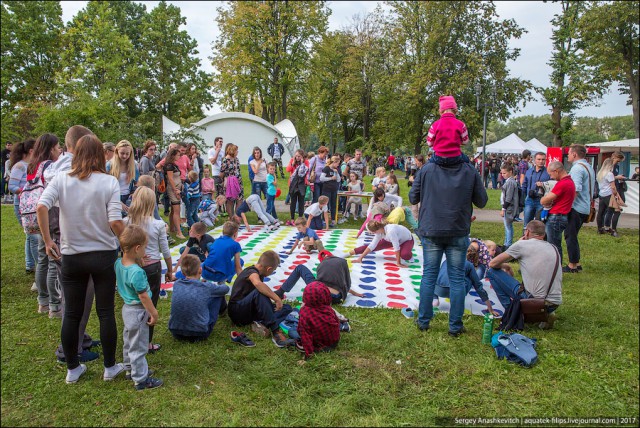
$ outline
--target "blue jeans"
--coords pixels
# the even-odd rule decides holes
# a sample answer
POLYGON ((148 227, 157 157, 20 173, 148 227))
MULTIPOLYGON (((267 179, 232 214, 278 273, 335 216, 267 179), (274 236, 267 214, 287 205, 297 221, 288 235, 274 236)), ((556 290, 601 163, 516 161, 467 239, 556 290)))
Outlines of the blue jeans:
POLYGON ((322 195, 323 185, 323 183, 317 182, 316 182, 314 186, 313 194, 312 203, 314 203, 318 202, 318 198, 322 195))
POLYGON ((487 266, 482 264, 478 264, 478 265, 475 269, 479 279, 483 279, 485 276, 487 270, 487 266))
POLYGON ((282 285, 279 290, 275 291, 275 294, 282 298, 284 293, 288 292, 293 288, 300 278, 302 278, 306 285, 307 285, 316 280, 315 276, 311 272, 306 266, 302 265, 297 265, 293 271, 282 285))
POLYGON ((508 247, 512 245, 513 237, 513 221, 510 219, 508 219, 506 213, 504 219, 503 217, 503 222, 505 231, 505 235, 504 246, 508 247))
POLYGON ((266 212, 272 216, 273 217, 277 219, 277 214, 275 208, 275 195, 267 195, 266 200, 266 212))
POLYGON ((498 172, 489 172, 492 183, 492 188, 495 189, 497 188, 498 176, 498 172))
POLYGON ((329 203, 330 217, 331 217, 330 221, 334 221, 336 215, 337 203, 337 190, 329 192, 325 191, 323 196, 327 196, 329 199, 329 203))
MULTIPOLYGON (((41 234, 26 234, 24 249, 25 253, 25 266, 26 270, 35 271, 38 259, 38 248, 41 238, 41 234)), ((22 225, 21 217, 19 211, 19 195, 14 195, 14 212, 19 224, 22 225), (17 200, 17 205, 15 202, 17 200)))
POLYGON ((262 294, 256 289, 239 301, 229 303, 228 308, 229 317, 233 323, 239 326, 249 325, 254 321, 259 321, 273 332, 277 331, 281 322, 285 320, 288 314, 292 312, 292 307, 287 304, 283 304, 281 310, 275 311, 275 305, 271 302, 270 298, 262 294))
POLYGON ((537 210, 542 208, 542 206, 539 199, 533 199, 527 196, 525 200, 524 212, 523 225, 523 235, 527 224, 535 218, 535 214, 537 210))
POLYGON ((545 230, 547 238, 547 241, 555 246, 559 252, 561 265, 562 263, 562 234, 567 227, 568 223, 568 215, 560 215, 550 214, 547 219, 545 230))
POLYGON ((187 200, 186 207, 186 217, 188 226, 191 227, 195 223, 200 221, 198 215, 198 208, 200 204, 201 198, 196 196, 195 198, 191 198, 187 200))
POLYGON ((267 189, 268 187, 266 182, 261 182, 253 181, 251 186, 252 190, 251 194, 256 194, 262 198, 261 194, 263 194, 266 199, 267 195, 267 189))
POLYGON ((420 297, 418 319, 418 325, 423 328, 427 328, 433 316, 433 309, 432 302, 443 253, 446 255, 447 268, 450 281, 450 297, 449 330, 455 334, 463 328, 462 320, 466 292, 465 279, 465 270, 466 254, 470 239, 466 236, 461 237, 421 237, 423 252, 423 274, 420 287, 420 297))
POLYGON ((512 299, 527 298, 531 296, 528 292, 524 291, 518 294, 518 290, 521 284, 517 280, 501 269, 489 268, 487 271, 487 276, 497 296, 505 310, 510 306, 512 299))
MULTIPOLYGON (((309 225, 311 229, 316 230, 320 230, 324 229, 324 221, 323 221, 321 216, 317 216, 313 217, 309 225)), ((305 218, 308 220, 309 216, 308 214, 304 214, 305 218)))

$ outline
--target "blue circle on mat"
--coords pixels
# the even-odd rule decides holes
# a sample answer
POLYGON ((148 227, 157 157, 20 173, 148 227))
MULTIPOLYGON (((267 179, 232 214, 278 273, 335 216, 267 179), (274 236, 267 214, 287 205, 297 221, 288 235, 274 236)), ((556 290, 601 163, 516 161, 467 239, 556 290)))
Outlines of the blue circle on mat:
POLYGON ((376 265, 376 262, 372 260, 363 260, 362 263, 364 265, 376 265))
POLYGON ((484 304, 484 300, 483 302, 481 299, 475 299, 475 302, 480 304, 484 304))
POLYGON ((364 277, 366 278, 361 278, 361 281, 367 283, 371 283, 376 281, 376 278, 372 277, 364 277))
POLYGON ((289 255, 287 254, 279 254, 280 259, 284 259, 288 258, 289 255))
POLYGON ((377 297, 374 294, 370 293, 363 293, 363 297, 366 298, 372 298, 377 297))
POLYGON ((479 294, 475 291, 469 291, 469 294, 474 297, 479 297, 479 294))
POLYGON ((282 247, 285 249, 291 249, 292 247, 292 245, 286 245, 282 247))
POLYGON ((369 271, 365 270, 363 270, 360 272, 364 275, 374 275, 374 272, 369 271))
POLYGON ((359 287, 365 290, 375 290, 376 288, 375 286, 360 284, 359 287))
POLYGON ((166 274, 167 270, 168 269, 164 268, 161 270, 161 274, 166 274))
POLYGON ((376 306, 376 303, 374 301, 368 300, 364 300, 360 299, 355 303, 359 306, 366 307, 372 307, 376 306))
POLYGON ((368 255, 363 258, 368 260, 371 259, 375 259, 375 256, 373 255, 368 255))
POLYGON ((264 277, 263 282, 270 282, 271 280, 272 279, 268 277, 264 277))

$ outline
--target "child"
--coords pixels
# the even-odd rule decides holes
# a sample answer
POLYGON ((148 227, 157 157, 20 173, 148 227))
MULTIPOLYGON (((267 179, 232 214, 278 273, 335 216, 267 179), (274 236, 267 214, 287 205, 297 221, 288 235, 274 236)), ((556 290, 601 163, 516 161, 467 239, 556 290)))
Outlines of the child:
POLYGON ((297 248, 304 247, 307 253, 311 253, 314 249, 321 253, 324 249, 324 247, 322 242, 314 230, 307 226, 307 222, 304 218, 300 217, 295 220, 295 225, 298 231, 295 241, 289 253, 290 254, 297 248))
POLYGON ((485 241, 475 238, 470 238, 470 244, 467 250, 467 260, 471 262, 474 266, 477 274, 480 279, 484 278, 490 262, 495 252, 496 246, 495 242, 489 240, 485 241), (492 249, 488 248, 491 243, 492 249))
POLYGON ((328 230, 329 225, 329 221, 328 206, 329 198, 323 195, 318 198, 318 202, 311 205, 305 210, 304 214, 307 221, 307 227, 310 227, 315 230, 321 230, 323 229, 328 230), (324 214, 324 225, 320 216, 324 214))
POLYGON ((374 191, 374 195, 370 200, 367 213, 366 218, 356 236, 359 237, 365 229, 369 221, 374 220, 380 221, 391 212, 392 209, 402 206, 402 199, 401 197, 385 193, 384 189, 378 188, 374 191))
MULTIPOLYGON (((141 175, 137 183, 138 187, 146 187, 150 189, 155 192, 155 181, 153 177, 148 175, 141 175)), ((157 204, 157 199, 156 204, 153 213, 153 217, 157 220, 163 220, 159 215, 157 204)))
POLYGON ((401 259, 407 261, 412 259, 412 251, 414 244, 413 235, 405 226, 392 224, 373 220, 367 225, 370 232, 374 233, 374 238, 369 245, 363 245, 350 251, 349 255, 353 255, 360 254, 360 257, 353 261, 353 263, 361 263, 364 257, 371 252, 388 248, 392 248, 395 253, 396 263, 397 267, 408 267, 402 263, 401 259))
POLYGON ((468 132, 465 124, 456 118, 457 109, 457 105, 453 96, 441 96, 439 99, 439 112, 442 117, 431 125, 426 139, 429 147, 433 149, 435 153, 430 157, 429 162, 444 166, 455 165, 464 162, 469 162, 469 158, 461 152, 461 146, 467 144, 469 140, 468 132))
POLYGON ((303 305, 300 310, 300 314, 298 326, 298 332, 300 336, 300 342, 297 347, 304 350, 305 358, 309 358, 316 352, 327 352, 335 349, 340 339, 340 322, 335 312, 331 306, 332 298, 329 290, 326 285, 318 281, 314 281, 305 287, 303 294, 303 305))
POLYGON ((234 275, 241 273, 243 261, 240 258, 240 253, 242 249, 239 243, 235 241, 238 231, 238 224, 232 221, 226 221, 223 226, 223 235, 214 241, 214 242, 209 248, 209 253, 202 265, 202 277, 207 280, 218 283, 230 282, 234 275))
POLYGON ((195 223, 200 221, 197 214, 201 199, 201 194, 199 177, 197 171, 190 171, 188 174, 188 180, 185 184, 186 192, 186 213, 188 226, 191 227, 195 223))
POLYGON ((218 195, 214 201, 204 199, 206 200, 201 201, 199 208, 200 212, 199 214, 200 220, 204 223, 209 227, 213 227, 217 219, 221 214, 221 210, 224 206, 226 202, 226 197, 223 195, 218 195))
POLYGON ((122 314, 124 326, 123 337, 123 347, 124 365, 134 382, 136 390, 155 388, 162 385, 164 381, 149 376, 149 369, 145 356, 148 352, 149 340, 149 326, 154 326, 158 319, 158 313, 151 300, 151 291, 144 270, 139 266, 145 254, 147 236, 144 230, 140 226, 128 225, 121 234, 119 239, 123 254, 122 259, 118 259, 115 264, 115 268, 118 292, 123 299, 122 314))
POLYGON ((340 174, 338 170, 340 163, 340 157, 334 155, 323 169, 319 180, 323 183, 322 190, 322 195, 329 197, 329 204, 331 215, 331 221, 330 226, 335 228, 335 220, 337 212, 337 195, 340 182, 340 174))
POLYGON ((280 348, 294 345, 295 341, 286 338, 278 326, 293 309, 288 305, 284 305, 280 297, 276 294, 263 282, 264 278, 272 274, 280 264, 280 258, 276 252, 269 250, 262 254, 256 264, 245 269, 239 274, 233 285, 228 307, 229 317, 233 323, 240 326, 252 324, 252 330, 267 337, 270 331, 274 345, 280 348))
POLYGON ((195 342, 208 339, 219 316, 225 312, 227 307, 225 296, 230 288, 226 285, 213 284, 200 281, 202 270, 199 259, 195 255, 186 254, 181 261, 181 270, 186 278, 177 280, 173 286, 171 305, 171 313, 168 327, 174 338, 191 342, 195 342))
POLYGON ((507 162, 501 166, 501 175, 505 181, 502 188, 502 192, 503 200, 502 204, 501 217, 503 217, 505 232, 504 246, 507 248, 512 245, 513 233, 513 222, 517 214, 519 206, 519 188, 518 184, 513 176, 513 165, 507 162))
MULTIPOLYGON (((343 217, 348 220, 352 205, 356 206, 353 214, 354 220, 358 211, 358 207, 362 202, 362 197, 350 196, 346 202, 345 210, 343 216, 343 217)), ((361 183, 356 173, 352 171, 349 175, 349 181, 347 185, 350 192, 361 192, 361 183)))
POLYGON ((215 190, 215 180, 211 176, 211 171, 209 165, 206 165, 204 169, 204 177, 201 181, 201 186, 202 200, 213 200, 213 194, 215 190))
MULTIPOLYGON (((315 183, 309 182, 307 186, 304 198, 305 203, 304 206, 306 208, 310 206, 312 202, 315 185, 315 183)), ((309 166, 311 161, 315 156, 314 152, 311 151, 307 153, 306 165, 309 172, 310 172, 309 166)), ((308 174, 307 177, 308 179, 308 174)))
POLYGON ((275 202, 277 190, 276 163, 272 162, 267 165, 267 181, 266 212, 269 214, 275 219, 277 220, 277 214, 275 208, 275 202))
POLYGON ((176 263, 174 270, 174 273, 180 265, 183 257, 189 254, 197 256, 201 262, 204 262, 209 252, 209 247, 216 241, 211 235, 207 234, 207 226, 202 222, 197 222, 192 225, 189 231, 189 239, 186 244, 186 245, 180 248, 180 256, 176 263))
POLYGON ((399 196, 399 187, 398 183, 397 178, 394 173, 389 173, 389 174, 386 180, 385 191, 385 193, 392 195, 399 196))
POLYGON ((372 183, 372 191, 374 191, 379 187, 384 188, 387 180, 385 176, 387 170, 383 167, 378 167, 376 170, 376 175, 373 180, 372 183))
POLYGON ((258 194, 252 194, 241 204, 240 204, 236 210, 235 220, 239 225, 242 220, 248 232, 252 231, 248 222, 245 213, 250 211, 254 211, 267 227, 265 231, 270 232, 278 228, 279 228, 279 222, 267 212, 258 194))

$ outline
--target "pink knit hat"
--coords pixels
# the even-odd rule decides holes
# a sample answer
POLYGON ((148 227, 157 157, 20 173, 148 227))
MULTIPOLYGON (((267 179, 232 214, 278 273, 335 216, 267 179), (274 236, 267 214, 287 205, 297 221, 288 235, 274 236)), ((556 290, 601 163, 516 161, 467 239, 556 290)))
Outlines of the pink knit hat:
POLYGON ((440 111, 443 111, 449 109, 453 109, 457 110, 457 105, 455 100, 453 96, 441 96, 439 99, 439 107, 440 111))

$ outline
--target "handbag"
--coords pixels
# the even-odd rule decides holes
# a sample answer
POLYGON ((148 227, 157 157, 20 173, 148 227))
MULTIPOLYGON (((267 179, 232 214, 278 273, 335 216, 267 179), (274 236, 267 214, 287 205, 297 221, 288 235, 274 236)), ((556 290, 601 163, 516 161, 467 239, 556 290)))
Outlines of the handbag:
POLYGON ((548 287, 547 293, 544 298, 530 298, 520 299, 521 311, 524 317, 524 322, 529 323, 546 322, 548 319, 548 313, 545 306, 546 299, 557 274, 560 259, 558 251, 553 245, 556 256, 555 268, 548 287))
POLYGON ((309 178, 309 184, 311 184, 315 182, 316 176, 316 168, 315 170, 316 163, 316 159, 314 158, 313 166, 312 166, 308 176, 309 178))
POLYGON ((594 194, 592 190, 591 183, 591 176, 589 170, 586 165, 585 165, 581 163, 579 164, 584 167, 587 171, 589 179, 589 184, 590 206, 590 211, 587 218, 585 222, 590 223, 594 221, 596 217, 595 200, 593 197, 594 194))

